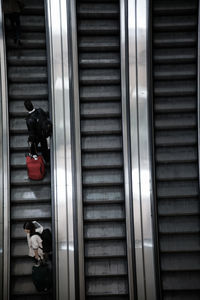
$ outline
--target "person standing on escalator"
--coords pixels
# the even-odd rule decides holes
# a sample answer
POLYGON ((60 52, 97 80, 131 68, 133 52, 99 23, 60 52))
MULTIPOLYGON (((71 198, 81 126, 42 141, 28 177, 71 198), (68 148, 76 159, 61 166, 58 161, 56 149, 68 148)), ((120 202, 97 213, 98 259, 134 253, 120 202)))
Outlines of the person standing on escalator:
POLYGON ((23 228, 27 235, 27 241, 29 249, 29 257, 32 257, 35 263, 39 266, 40 265, 38 264, 42 262, 44 258, 44 254, 43 249, 42 240, 39 234, 42 232, 43 228, 39 223, 29 221, 31 222, 25 222, 23 226, 23 228), (38 228, 36 228, 35 223, 39 224, 38 228))
POLYGON ((41 108, 35 109, 31 101, 27 99, 24 103, 24 105, 28 112, 28 116, 26 118, 26 122, 28 130, 29 138, 28 136, 28 141, 30 144, 30 151, 32 155, 37 155, 38 148, 38 144, 42 145, 41 146, 41 150, 44 160, 48 163, 50 159, 50 152, 48 148, 47 139, 51 135, 52 131, 52 124, 48 117, 48 113, 47 113, 42 109, 41 108))
POLYGON ((29 253, 28 255, 33 258, 36 263, 49 260, 50 262, 52 259, 52 236, 51 232, 48 228, 44 229, 43 226, 36 221, 26 221, 23 226, 23 228, 27 235, 27 241, 29 249, 29 253))
POLYGON ((14 37, 14 43, 18 46, 22 45, 21 44, 21 33, 20 14, 24 7, 24 2, 21 0, 4 0, 3 3, 3 10, 5 17, 5 19, 9 19, 10 21, 14 37))

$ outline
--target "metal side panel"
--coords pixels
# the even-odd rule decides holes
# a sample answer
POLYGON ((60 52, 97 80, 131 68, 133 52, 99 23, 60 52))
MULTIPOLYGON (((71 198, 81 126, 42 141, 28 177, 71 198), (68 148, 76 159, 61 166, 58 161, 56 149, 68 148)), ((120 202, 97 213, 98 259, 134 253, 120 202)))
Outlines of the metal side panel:
MULTIPOLYGON (((76 235, 77 255, 77 262, 76 285, 78 289, 77 297, 81 300, 85 300, 85 291, 84 252, 84 243, 83 220, 83 213, 82 190, 82 163, 86 164, 90 157, 85 157, 84 163, 81 159, 81 145, 80 122, 80 113, 79 90, 79 80, 78 57, 77 32, 76 4, 76 0, 71 0, 68 2, 70 9, 70 35, 71 39, 70 48, 70 57, 72 62, 71 67, 71 97, 72 101, 73 115, 72 123, 73 128, 72 132, 74 140, 73 146, 74 146, 73 156, 74 162, 74 179, 75 177, 73 188, 75 196, 76 201, 76 225, 77 231, 76 235)), ((84 115, 88 112, 93 113, 93 108, 86 106, 82 108, 84 115)))
POLYGON ((72 158, 71 123, 70 84, 70 77, 69 44, 68 34, 69 36, 69 7, 65 0, 48 0, 46 4, 47 8, 48 32, 49 62, 51 88, 52 108, 53 130, 54 139, 53 140, 53 159, 54 163, 53 176, 54 214, 55 238, 56 270, 55 274, 56 286, 56 299, 63 300, 67 299, 74 300, 76 295, 75 286, 74 229, 74 198, 72 187, 73 180, 72 173, 72 158))
MULTIPOLYGON (((4 208, 3 201, 3 185, 4 187, 3 180, 3 125, 1 121, 0 125, 0 167, 0 209, 0 292, 1 290, 0 297, 2 300, 3 296, 3 255, 4 251, 3 242, 3 228, 4 230, 3 217, 4 208)), ((0 106, 0 113, 1 119, 2 121, 2 94, 1 92, 0 101, 1 105, 0 106)))
POLYGON ((140 189, 139 156, 139 137, 138 133, 139 129, 138 116, 138 107, 137 68, 137 37, 136 32, 137 28, 136 19, 136 0, 128 0, 128 23, 129 59, 129 87, 130 109, 130 128, 131 150, 131 167, 132 189, 134 229, 135 249, 136 278, 137 280, 137 296, 140 299, 145 299, 144 267, 143 254, 143 240, 142 231, 141 208, 140 189))
POLYGON ((199 299, 200 295, 199 281, 200 277, 200 256, 199 252, 200 238, 199 186, 198 123, 199 109, 197 99, 198 95, 197 86, 198 76, 197 72, 198 56, 198 1, 194 0, 188 1, 178 1, 152 1, 152 37, 153 85, 154 138, 155 160, 156 199, 158 215, 158 228, 160 259, 162 299, 166 300, 171 299, 199 299))
POLYGON ((156 299, 155 275, 154 258, 154 245, 151 202, 153 197, 152 190, 150 142, 149 119, 148 111, 150 98, 149 95, 148 60, 148 24, 149 12, 148 8, 149 2, 145 0, 140 1, 128 0, 128 25, 129 47, 129 86, 130 108, 130 128, 131 150, 132 184, 133 211, 134 219, 135 256, 137 285, 137 298, 143 300, 152 300, 156 299))
POLYGON ((4 23, 2 11, 2 1, 0 1, 0 69, 0 87, 1 91, 0 102, 0 275, 1 289, 0 295, 1 299, 8 300, 10 295, 9 291, 10 279, 10 242, 9 238, 10 224, 10 186, 9 153, 9 128, 8 101, 7 80, 6 73, 7 75, 6 60, 5 33, 4 28, 4 23))
POLYGON ((130 130, 129 103, 129 92, 128 81, 129 83, 128 68, 128 18, 127 20, 128 12, 128 1, 120 0, 120 36, 121 70, 121 86, 122 108, 122 124, 123 146, 124 179, 125 200, 126 220, 126 228, 127 250, 128 271, 129 289, 129 295, 130 299, 136 299, 136 290, 135 261, 134 243, 133 216, 133 212, 131 178, 131 161, 130 156, 131 150, 130 130))
MULTIPOLYGON (((199 172, 200 175, 200 74, 199 75, 200 69, 200 37, 199 39, 200 33, 200 4, 198 4, 198 48, 197 67, 197 75, 198 73, 197 82, 197 90, 198 96, 197 94, 198 100, 197 104, 198 120, 198 156, 199 172)), ((200 187, 200 176, 199 177, 199 189, 200 187)))
POLYGON ((156 297, 155 268, 154 253, 153 221, 152 216, 152 203, 154 195, 152 189, 152 172, 151 168, 152 164, 152 159, 150 149, 151 145, 150 136, 150 127, 149 108, 151 99, 149 89, 149 61, 148 57, 150 53, 148 41, 149 37, 149 0, 141 0, 137 2, 137 10, 136 8, 137 16, 136 21, 137 27, 137 61, 138 105, 139 138, 139 153, 140 175, 141 210, 143 238, 144 271, 145 277, 146 300, 154 300, 156 297))

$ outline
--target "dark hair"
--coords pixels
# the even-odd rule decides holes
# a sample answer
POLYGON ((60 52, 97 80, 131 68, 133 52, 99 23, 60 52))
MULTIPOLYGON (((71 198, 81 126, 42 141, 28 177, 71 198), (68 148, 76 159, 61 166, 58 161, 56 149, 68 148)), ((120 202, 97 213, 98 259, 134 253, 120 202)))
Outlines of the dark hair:
POLYGON ((29 111, 32 111, 34 108, 32 102, 29 100, 25 100, 24 103, 25 108, 29 111))
POLYGON ((24 231, 26 228, 26 230, 30 230, 30 236, 34 235, 35 233, 35 228, 36 230, 34 223, 30 221, 28 221, 24 223, 23 227, 24 231))

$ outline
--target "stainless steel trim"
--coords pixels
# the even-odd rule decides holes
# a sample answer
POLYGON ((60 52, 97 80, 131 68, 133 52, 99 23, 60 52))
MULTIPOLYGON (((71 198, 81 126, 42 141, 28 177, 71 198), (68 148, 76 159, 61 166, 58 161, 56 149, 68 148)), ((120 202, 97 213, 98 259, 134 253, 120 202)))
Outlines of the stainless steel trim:
POLYGON ((131 149, 131 164, 132 186, 133 211, 134 227, 135 249, 136 272, 137 288, 138 299, 143 300, 145 299, 145 290, 144 269, 143 246, 142 220, 141 215, 142 215, 141 208, 140 181, 139 148, 139 138, 138 109, 138 105, 137 76, 137 58, 136 35, 136 0, 128 0, 128 30, 129 52, 129 88, 130 110, 130 127, 131 149))
POLYGON ((69 50, 68 39, 70 30, 68 21, 70 13, 70 9, 65 0, 62 0, 60 8, 61 14, 62 38, 62 49, 63 73, 64 93, 64 97, 65 135, 65 152, 66 158, 65 167, 67 178, 67 209, 68 243, 68 260, 69 268, 68 272, 69 276, 68 280, 69 284, 69 299, 75 299, 75 263, 74 232, 74 215, 73 192, 73 183, 72 160, 72 143, 71 128, 72 124, 71 115, 70 92, 70 74, 71 64, 69 60, 69 50))
POLYGON ((149 102, 148 79, 148 69, 149 67, 147 63, 148 47, 148 30, 149 8, 149 0, 141 0, 137 2, 137 10, 136 14, 137 24, 137 61, 138 93, 138 107, 139 129, 139 147, 140 151, 139 155, 140 173, 141 210, 143 241, 144 273, 145 279, 146 300, 156 300, 155 268, 154 255, 154 242, 153 233, 152 214, 153 188, 151 164, 150 149, 149 102))
MULTIPOLYGON (((3 142, 3 133, 2 114, 2 95, 0 92, 0 121, 1 119, 0 124, 0 299, 3 299, 3 227, 4 229, 3 222, 3 213, 4 209, 3 204, 3 146, 2 148, 3 142)), ((1 91, 1 87, 0 85, 0 89, 1 91)))
POLYGON ((73 117, 74 121, 72 127, 73 125, 74 130, 73 130, 75 142, 75 179, 76 181, 75 188, 77 215, 77 224, 78 254, 78 262, 79 284, 79 300, 85 300, 85 281, 84 258, 84 246, 83 223, 83 210, 82 187, 82 179, 81 146, 80 123, 80 110, 79 87, 78 64, 78 57, 77 34, 76 9, 76 0, 67 0, 70 1, 70 14, 71 36, 71 46, 72 68, 72 72, 73 94, 73 106, 74 108, 73 113, 73 117))
POLYGON ((2 9, 2 0, 0 3, 0 47, 1 69, 0 73, 1 81, 1 134, 2 132, 1 141, 1 151, 2 155, 1 160, 2 167, 0 171, 1 175, 0 176, 2 180, 1 192, 2 196, 3 204, 3 211, 2 213, 3 217, 2 221, 1 226, 3 226, 3 239, 2 237, 3 245, 3 254, 2 258, 3 262, 3 277, 2 275, 3 283, 3 300, 9 299, 10 272, 10 187, 9 148, 9 127, 8 104, 7 77, 6 58, 6 51, 4 29, 4 23, 2 9))
POLYGON ((2 205, 3 205, 3 210, 1 214, 3 217, 1 224, 1 232, 3 232, 3 237, 1 243, 3 240, 3 253, 2 257, 3 269, 3 273, 2 277, 3 281, 3 300, 9 300, 10 270, 10 182, 9 143, 9 127, 8 104, 7 77, 6 58, 6 51, 4 29, 4 23, 2 9, 2 1, 0 1, 0 56, 1 62, 0 69, 1 87, 1 124, 1 158, 0 156, 1 164, 0 162, 2 168, 0 170, 1 184, 0 189, 2 205))
POLYGON ((121 59, 120 57, 121 65, 121 88, 122 110, 122 122, 123 144, 124 170, 124 180, 125 196, 126 218, 126 226, 127 248, 128 270, 129 292, 129 299, 133 300, 135 299, 134 294, 135 287, 134 286, 133 260, 133 252, 134 254, 132 239, 132 225, 133 225, 131 209, 132 209, 131 200, 132 202, 131 191, 130 164, 129 153, 130 144, 128 128, 129 124, 129 120, 128 113, 129 113, 128 106, 128 88, 127 83, 128 79, 127 58, 127 6, 127 2, 124 0, 120 0, 120 51, 121 59))
POLYGON ((198 15, 198 51, 197 56, 198 54, 197 60, 198 58, 197 65, 197 75, 198 73, 197 82, 197 100, 198 118, 198 155, 199 173, 199 189, 200 187, 200 72, 199 74, 200 70, 200 4, 199 2, 198 15))
POLYGON ((150 138, 148 96, 148 70, 147 59, 149 4, 148 0, 128 0, 128 25, 129 47, 129 83, 130 111, 130 124, 131 146, 132 176, 132 187, 135 243, 136 270, 137 284, 137 291, 138 299, 143 300, 156 300, 155 276, 154 253, 152 217, 152 210, 151 205, 153 200, 152 183, 152 176, 150 150, 150 138))
POLYGON ((66 4, 66 0, 47 0, 47 13, 49 36, 49 54, 51 75, 52 116, 53 124, 53 158, 54 180, 53 184, 55 209, 55 222, 56 262, 56 300, 75 300, 75 273, 74 250, 74 221, 72 183, 72 153, 71 130, 70 101, 70 85, 69 70, 70 66, 69 62, 68 43, 68 26, 69 8, 66 4))

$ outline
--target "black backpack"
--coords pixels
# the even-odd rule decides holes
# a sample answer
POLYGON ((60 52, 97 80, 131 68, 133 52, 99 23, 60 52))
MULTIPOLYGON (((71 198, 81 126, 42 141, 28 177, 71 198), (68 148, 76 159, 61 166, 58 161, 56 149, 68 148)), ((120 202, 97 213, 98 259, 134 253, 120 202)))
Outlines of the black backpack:
POLYGON ((27 118, 27 123, 31 128, 31 126, 35 129, 35 133, 37 136, 41 136, 44 138, 51 136, 52 132, 52 123, 48 117, 48 113, 44 112, 41 108, 37 109, 27 118))
POLYGON ((51 136, 52 132, 52 125, 51 121, 47 118, 47 119, 42 121, 41 125, 40 129, 41 127, 42 132, 42 136, 46 138, 49 138, 47 137, 51 136))
POLYGON ((52 252, 52 235, 50 230, 48 229, 44 229, 42 233, 41 234, 37 232, 34 234, 36 234, 40 236, 42 240, 43 250, 44 253, 48 253, 52 252))
POLYGON ((47 264, 43 264, 38 266, 33 266, 32 269, 32 279, 35 286, 36 287, 37 291, 42 292, 46 292, 51 289, 52 285, 52 273, 48 265, 47 264))

